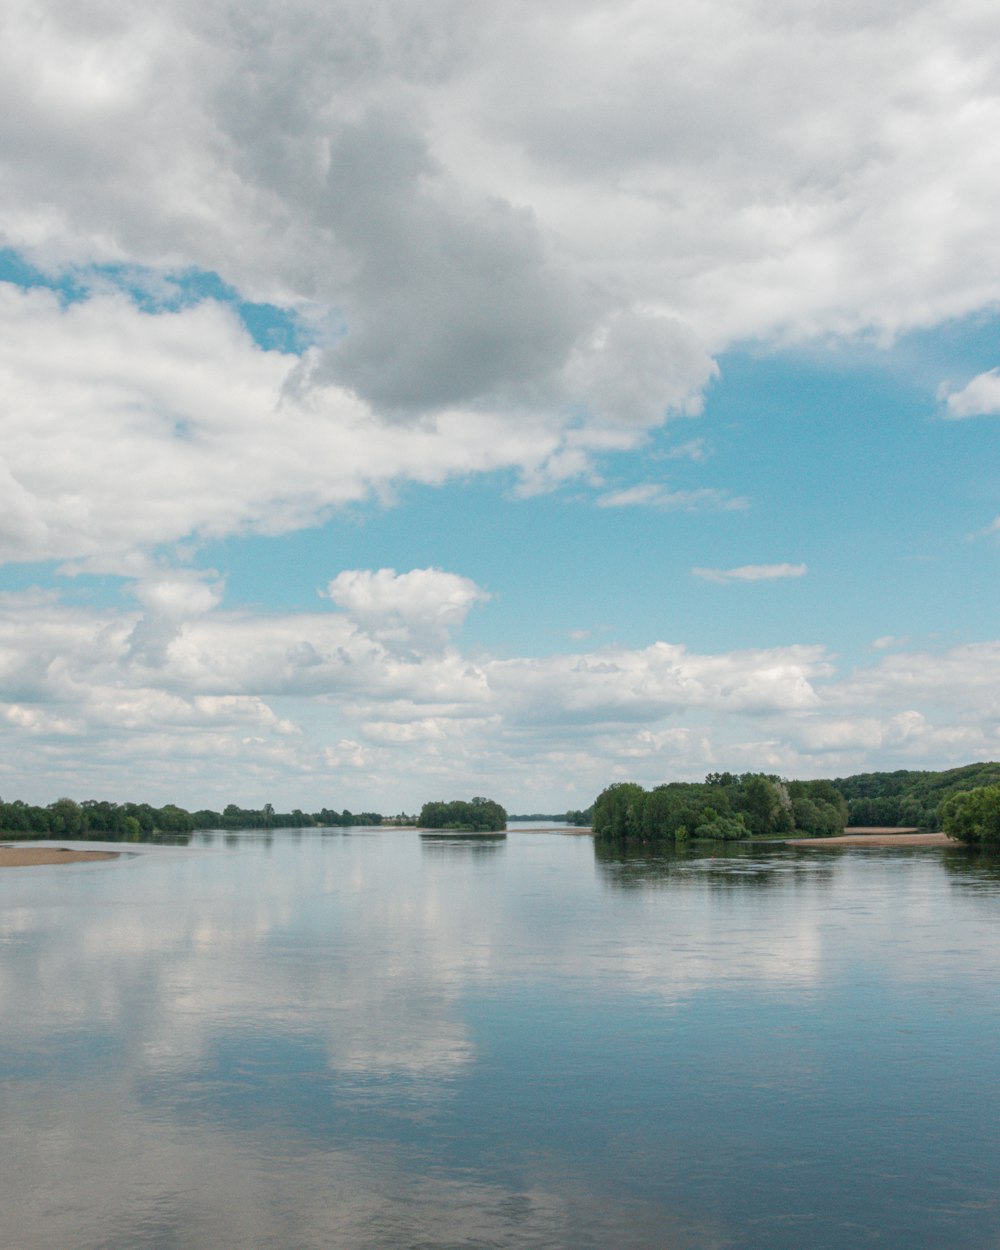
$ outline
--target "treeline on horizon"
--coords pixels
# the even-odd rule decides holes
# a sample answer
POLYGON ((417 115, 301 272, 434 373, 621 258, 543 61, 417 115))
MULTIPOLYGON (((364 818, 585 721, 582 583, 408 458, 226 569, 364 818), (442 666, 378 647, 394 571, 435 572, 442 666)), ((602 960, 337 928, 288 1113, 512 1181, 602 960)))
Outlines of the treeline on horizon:
POLYGON ((1000 763, 981 763, 938 772, 907 770, 871 773, 830 780, 789 781, 768 773, 712 773, 701 783, 666 783, 648 791, 635 783, 615 783, 604 790, 589 810, 566 812, 568 822, 580 824, 590 821, 597 839, 624 841, 684 840, 688 838, 726 840, 749 837, 834 836, 848 826, 940 828, 968 842, 973 812, 980 812, 984 799, 969 803, 967 795, 1000 786, 1000 763), (963 827, 956 817, 960 810, 967 816, 963 827))
POLYGON ((189 834, 197 830, 224 830, 295 827, 300 828, 381 824, 384 818, 378 813, 341 811, 325 808, 311 814, 295 808, 292 812, 277 812, 270 803, 259 809, 246 809, 230 803, 220 813, 207 808, 191 812, 173 804, 157 807, 144 803, 117 803, 101 800, 85 800, 79 803, 69 798, 61 798, 46 806, 31 805, 18 800, 0 803, 0 834, 7 839, 57 837, 86 839, 135 840, 152 836, 189 834))

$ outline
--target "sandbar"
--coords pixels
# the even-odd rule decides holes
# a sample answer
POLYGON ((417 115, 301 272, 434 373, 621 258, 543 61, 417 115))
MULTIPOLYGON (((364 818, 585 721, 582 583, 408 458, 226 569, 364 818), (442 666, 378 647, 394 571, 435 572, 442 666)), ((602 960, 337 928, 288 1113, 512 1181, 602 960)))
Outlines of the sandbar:
POLYGON ((786 845, 808 847, 839 846, 862 847, 892 847, 896 846, 919 847, 932 847, 959 846, 960 844, 941 832, 920 833, 907 831, 880 830, 878 831, 854 831, 838 836, 786 840, 786 845))
POLYGON ((38 847, 9 845, 0 845, 0 867, 20 867, 111 860, 119 858, 119 852, 75 849, 63 847, 38 847))

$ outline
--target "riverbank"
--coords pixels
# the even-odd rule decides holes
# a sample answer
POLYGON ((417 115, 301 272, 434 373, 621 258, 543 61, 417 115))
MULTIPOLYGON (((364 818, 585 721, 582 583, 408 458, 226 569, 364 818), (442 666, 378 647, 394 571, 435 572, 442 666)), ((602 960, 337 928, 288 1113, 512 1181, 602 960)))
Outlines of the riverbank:
POLYGON ((8 845, 0 845, 0 868, 6 868, 112 860, 119 858, 119 852, 74 849, 63 847, 41 847, 8 845))

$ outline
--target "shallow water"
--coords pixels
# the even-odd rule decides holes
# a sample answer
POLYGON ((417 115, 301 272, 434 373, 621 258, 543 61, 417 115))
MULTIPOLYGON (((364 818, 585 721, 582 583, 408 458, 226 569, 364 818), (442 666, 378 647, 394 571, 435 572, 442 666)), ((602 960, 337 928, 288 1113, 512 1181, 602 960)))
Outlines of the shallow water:
POLYGON ((598 854, 589 838, 520 832, 497 838, 422 837, 411 831, 330 830, 196 836, 189 847, 139 847, 116 862, 12 870, 0 875, 0 994, 4 1064, 0 1095, 2 1241, 18 1250, 286 1250, 547 1247, 569 1250, 841 1250, 987 1250, 1000 1245, 1000 864, 955 851, 741 849, 713 857, 598 854))

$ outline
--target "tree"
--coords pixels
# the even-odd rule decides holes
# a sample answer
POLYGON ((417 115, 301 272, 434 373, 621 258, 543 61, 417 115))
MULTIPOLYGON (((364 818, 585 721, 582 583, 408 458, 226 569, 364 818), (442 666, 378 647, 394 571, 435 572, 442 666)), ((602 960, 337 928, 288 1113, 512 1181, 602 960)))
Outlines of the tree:
POLYGON ((60 798, 49 806, 51 833, 67 837, 73 837, 81 833, 83 829, 83 812, 79 805, 73 800, 66 798, 60 798))
POLYGON ((952 794, 941 806, 942 828, 947 835, 968 844, 977 845, 1000 846, 1000 784, 952 794))
POLYGON ((594 805, 593 830, 596 837, 622 841, 641 836, 643 829, 643 819, 647 796, 645 790, 638 783, 620 782, 607 787, 597 798, 594 805))

